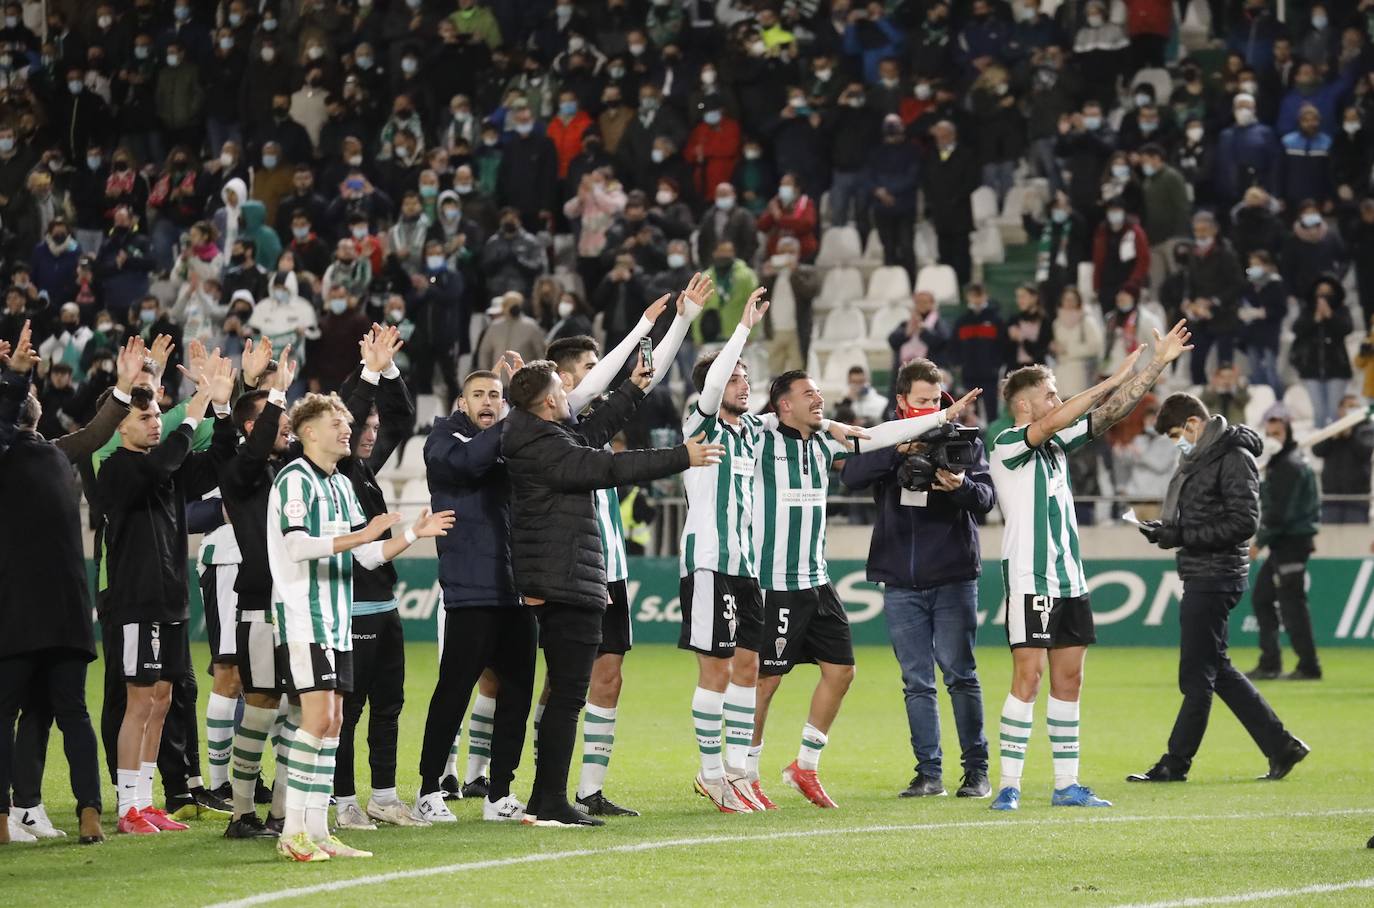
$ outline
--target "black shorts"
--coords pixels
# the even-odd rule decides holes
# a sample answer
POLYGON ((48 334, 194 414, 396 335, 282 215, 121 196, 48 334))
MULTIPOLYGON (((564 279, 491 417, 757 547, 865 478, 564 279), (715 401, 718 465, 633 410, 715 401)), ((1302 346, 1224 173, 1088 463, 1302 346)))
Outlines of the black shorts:
POLYGON ((1094 621, 1088 596, 1062 599, 1026 594, 1020 602, 1008 601, 1006 627, 1010 648, 1037 648, 1050 649, 1073 646, 1086 646, 1096 643, 1094 621))
POLYGON ((263 620, 241 620, 235 626, 236 646, 236 661, 243 690, 247 693, 267 695, 279 695, 282 691, 276 660, 276 645, 272 625, 263 620))
POLYGON ((343 693, 351 692, 353 687, 353 669, 352 652, 330 649, 314 643, 298 642, 279 644, 276 649, 276 660, 280 686, 285 692, 293 694, 328 690, 343 693))
POLYGON ((732 576, 702 569, 680 579, 680 601, 682 621, 678 647, 718 658, 730 658, 738 647, 755 652, 759 651, 763 638, 764 619, 763 598, 758 581, 753 578, 732 576))
POLYGON ((610 654, 625 655, 633 646, 633 628, 628 599, 627 580, 619 580, 608 583, 609 602, 603 616, 602 631, 602 639, 598 652, 602 654, 610 654))
POLYGON ((129 682, 149 684, 164 680, 174 681, 186 672, 189 662, 189 636, 186 622, 137 622, 120 625, 123 678, 129 682))
POLYGON ((763 591, 764 624, 762 631, 763 640, 760 652, 760 675, 786 675, 797 663, 818 662, 842 665, 853 665, 855 661, 849 621, 843 605, 830 583, 812 589, 792 591, 763 591))

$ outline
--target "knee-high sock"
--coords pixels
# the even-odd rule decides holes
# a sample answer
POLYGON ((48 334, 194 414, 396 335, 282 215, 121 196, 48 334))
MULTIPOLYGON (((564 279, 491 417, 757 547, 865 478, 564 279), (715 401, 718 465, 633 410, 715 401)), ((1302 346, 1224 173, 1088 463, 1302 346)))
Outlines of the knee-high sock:
MULTIPOLYGON (((242 816, 255 812, 255 786, 261 770, 262 757, 269 735, 269 731, 276 718, 277 710, 251 706, 245 704, 240 722, 232 737, 232 762, 233 766, 231 782, 234 816, 242 816)), ((283 759, 279 750, 278 764, 283 759)))
POLYGON ((487 776, 491 757, 492 736, 494 725, 495 698, 487 697, 479 693, 475 698, 469 722, 468 758, 464 784, 472 782, 477 778, 487 776))
POLYGON ((286 766, 287 788, 285 802, 285 820, 282 835, 288 838, 298 833, 307 831, 306 813, 315 780, 316 767, 322 743, 320 739, 302 730, 296 729, 289 744, 290 758, 286 766))
POLYGON ((725 691, 723 703, 724 715, 725 766, 732 772, 742 774, 747 772, 748 756, 755 728, 756 687, 746 687, 730 683, 725 691))
POLYGON ((692 713, 701 766, 701 775, 709 781, 724 778, 725 770, 722 758, 722 713, 725 694, 697 687, 692 698, 692 713))
POLYGON ((1001 788, 1012 787, 1020 789, 1026 753, 1032 727, 1034 703, 1021 701, 1011 694, 1007 695, 1000 721, 1001 788))
POLYGON ((206 742, 209 766, 210 788, 216 790, 229 781, 230 765, 235 723, 234 719, 239 700, 210 692, 206 713, 206 742))
POLYGON ((1047 711, 1047 723, 1053 758, 1054 786, 1056 790, 1065 788, 1078 783, 1079 759, 1079 724, 1080 709, 1078 701, 1063 701, 1050 696, 1047 711))
POLYGON ((301 722, 301 711, 299 705, 292 705, 283 697, 283 703, 280 707, 273 725, 274 733, 272 738, 276 760, 276 770, 273 789, 273 801, 270 811, 272 816, 281 817, 285 815, 288 774, 292 755, 291 746, 301 722))
POLYGON ((332 791, 337 750, 339 745, 339 738, 335 736, 322 739, 313 775, 313 781, 306 807, 306 830, 312 839, 318 842, 324 841, 329 837, 328 822, 329 797, 332 791))
POLYGON ((799 767, 806 770, 817 770, 822 751, 828 742, 828 736, 810 723, 805 723, 803 730, 797 760, 799 767))
POLYGON ((583 732, 584 754, 577 796, 583 798, 602 790, 613 748, 616 713, 617 709, 600 707, 588 702, 585 707, 583 732))

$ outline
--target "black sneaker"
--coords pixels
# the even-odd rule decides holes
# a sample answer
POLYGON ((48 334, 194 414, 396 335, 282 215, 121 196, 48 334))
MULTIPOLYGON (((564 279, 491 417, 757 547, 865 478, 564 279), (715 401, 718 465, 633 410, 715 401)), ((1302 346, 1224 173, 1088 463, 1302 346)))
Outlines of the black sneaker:
POLYGON ((189 793, 194 802, 200 807, 202 811, 227 815, 232 815, 232 804, 203 787, 191 788, 189 793))
POLYGON ((488 796, 490 784, 489 779, 485 776, 480 776, 471 782, 464 784, 461 790, 461 797, 464 799, 484 799, 488 796))
POLYGON ((181 822, 196 819, 200 813, 200 808, 196 801, 189 792, 180 794, 165 796, 165 811, 171 818, 181 822))
POLYGON ((1260 780, 1280 780, 1287 776, 1296 765, 1304 759, 1311 751, 1310 747, 1299 739, 1290 736, 1290 741, 1278 755, 1269 758, 1269 771, 1263 776, 1259 777, 1260 780))
POLYGON ((947 794, 940 777, 925 775, 918 772, 906 789, 899 793, 899 797, 906 798, 943 796, 947 794))
MULTIPOLYGON (((565 803, 551 809, 541 809, 533 825, 544 827, 599 827, 605 825, 605 821, 591 815, 583 809, 576 808, 565 803)), ((623 808, 614 808, 619 811, 623 808)), ((583 803, 579 798, 579 804, 583 803)))
POLYGON ((272 788, 266 785, 260 774, 255 783, 254 803, 259 806, 268 805, 273 802, 273 792, 272 788))
POLYGON ((273 830, 253 813, 231 819, 224 833, 224 838, 235 839, 275 838, 279 835, 280 830, 273 830))
POLYGON ((449 774, 444 776, 440 781, 439 786, 445 801, 463 799, 463 788, 454 775, 449 774))
POLYGON ((209 790, 211 794, 223 801, 232 804, 232 783, 226 782, 217 788, 209 790))
POLYGON ((277 817, 269 814, 265 821, 264 826, 268 830, 275 836, 280 836, 284 829, 284 817, 277 817))
POLYGON ((975 798, 979 799, 989 797, 991 793, 990 781, 985 770, 967 770, 964 774, 959 788, 956 793, 956 797, 963 798, 975 798))
MULTIPOLYGON (((622 807, 607 799, 600 790, 584 798, 580 797, 576 799, 577 806, 589 816, 640 816, 639 812, 628 808, 622 807)), ((541 814, 540 819, 544 819, 541 814)))
POLYGON ((1274 680, 1280 678, 1282 672, 1278 669, 1272 669, 1261 666, 1259 666, 1244 674, 1250 681, 1261 681, 1274 680))
POLYGON ((1322 674, 1319 670, 1314 672, 1302 669, 1297 669, 1287 674, 1282 676, 1282 680, 1293 681, 1318 681, 1322 680, 1322 674))
POLYGON ((1155 782, 1183 782, 1187 780, 1187 773, 1172 766, 1162 759, 1145 772, 1129 774, 1125 781, 1150 783, 1155 782))

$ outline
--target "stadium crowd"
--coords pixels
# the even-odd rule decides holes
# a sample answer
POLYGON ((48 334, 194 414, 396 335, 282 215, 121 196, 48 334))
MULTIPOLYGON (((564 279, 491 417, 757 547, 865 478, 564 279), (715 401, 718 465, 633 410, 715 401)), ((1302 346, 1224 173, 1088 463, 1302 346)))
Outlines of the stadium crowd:
MULTIPOLYGON (((1116 373, 1157 332, 1186 317, 1194 346, 1162 384, 1198 390, 1210 411, 1240 422, 1320 428, 1374 398, 1374 52, 1368 3, 1313 2, 1279 15, 1268 0, 1176 6, 1164 0, 1061 2, 790 0, 136 0, 5 4, 0 39, 0 341, 17 353, 27 324, 41 435, 56 440, 95 425, 113 390, 139 401, 135 350, 152 352, 163 414, 182 406, 190 427, 242 398, 225 386, 232 368, 275 405, 340 392, 360 429, 359 382, 376 386, 389 451, 415 428, 413 397, 435 400, 420 429, 447 416, 467 389, 459 377, 545 359, 552 343, 596 334, 608 352, 633 335, 654 300, 695 285, 708 288, 623 435, 629 449, 679 443, 697 353, 720 349, 767 291, 754 384, 803 368, 830 379, 836 423, 875 427, 895 415, 899 366, 922 357, 942 367, 950 391, 988 390, 962 417, 994 438, 1012 419, 998 411, 1000 377, 1031 364, 1052 364, 1066 398, 1116 373), (1014 300, 993 297, 1003 240, 1034 249, 1033 270, 1012 280, 1014 300), (291 347, 271 370, 253 357, 291 347)), ((1069 459, 1075 493, 1160 500, 1176 463, 1174 443, 1154 430, 1160 402, 1149 394, 1107 436, 1069 459)), ((1322 493, 1368 497, 1374 430, 1368 423, 1322 443, 1322 493)), ((76 455, 96 528, 106 508, 84 446, 76 455)), ((1367 502, 1330 500, 1324 520, 1367 524, 1367 502)), ((673 319, 651 320, 653 343, 668 341, 673 319)), ((246 438, 264 407, 232 419, 246 438)), ((136 750, 114 770, 148 773, 136 750)), ((195 710, 176 694, 153 710, 195 710)), ((162 773, 194 784, 199 772, 162 773)))

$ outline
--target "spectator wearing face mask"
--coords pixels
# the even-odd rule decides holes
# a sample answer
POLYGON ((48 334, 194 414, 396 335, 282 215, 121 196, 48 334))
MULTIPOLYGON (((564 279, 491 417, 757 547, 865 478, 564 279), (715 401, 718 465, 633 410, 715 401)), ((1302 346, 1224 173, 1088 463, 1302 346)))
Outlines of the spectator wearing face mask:
POLYGON ((763 142, 756 138, 746 138, 742 157, 737 163, 732 180, 736 197, 744 208, 756 216, 762 214, 768 200, 775 194, 777 183, 776 171, 771 161, 764 151, 763 142))
POLYGON ((694 127, 688 138, 684 153, 685 159, 693 167, 693 190, 702 196, 708 195, 711 187, 717 187, 730 179, 741 152, 741 135, 738 121, 726 115, 720 101, 707 101, 701 122, 694 127))
POLYGON ((1209 136, 1203 121, 1199 118, 1192 118, 1186 121, 1181 138, 1171 154, 1171 161, 1187 181, 1192 190, 1192 197, 1195 204, 1205 204, 1213 201, 1213 180, 1214 136, 1209 136))
POLYGON ((259 40, 259 46, 245 72, 239 95, 240 123, 245 136, 256 136, 272 126, 275 113, 274 107, 278 97, 286 98, 288 113, 290 94, 295 86, 291 63, 285 54, 278 49, 278 37, 265 34, 259 40))
POLYGON ((358 357, 358 339, 368 333, 371 321, 357 298, 351 295, 340 285, 335 285, 325 300, 324 312, 320 318, 317 338, 306 343, 308 354, 306 362, 301 364, 301 373, 310 391, 325 394, 336 392, 356 366, 358 357))
MULTIPOLYGON (((934 144, 921 169, 922 185, 926 214, 935 224, 940 261, 953 268, 961 284, 967 281, 973 271, 968 238, 974 227, 970 196, 979 183, 978 164, 973 151, 962 144, 954 123, 941 121, 930 128, 934 144)), ((995 408, 995 402, 985 404, 995 408)))
POLYGON ((1167 249, 1169 241, 1189 234, 1192 204, 1189 198, 1187 183, 1179 172, 1167 163, 1164 150, 1159 144, 1150 143, 1140 149, 1142 199, 1143 203, 1142 224, 1150 245, 1150 272, 1152 286, 1158 286, 1162 283, 1168 263, 1167 249))
POLYGON ((1349 96, 1361 69, 1362 61, 1357 58, 1343 65, 1337 77, 1329 81, 1323 81, 1316 66, 1310 62, 1303 61, 1296 67, 1292 87, 1284 97, 1280 105, 1275 127, 1279 134, 1284 135, 1300 128, 1302 110, 1309 105, 1317 110, 1320 120, 1320 129, 1328 135, 1334 135, 1340 121, 1339 101, 1349 96))
POLYGON ((407 309, 416 326, 415 336, 411 343, 414 387, 417 393, 430 393, 433 387, 433 374, 436 366, 446 388, 445 407, 458 393, 458 372, 457 357, 471 351, 468 307, 463 303, 464 283, 461 275, 448 266, 440 241, 430 240, 424 245, 420 269, 410 277, 410 291, 407 309))
POLYGON ((290 226, 287 234, 290 238, 287 248, 292 254, 299 269, 317 278, 321 278, 331 263, 332 256, 329 244, 315 232, 313 222, 309 214, 303 209, 296 209, 290 220, 290 226))
POLYGON ((1351 361, 1346 348, 1346 339, 1355 328, 1340 280, 1333 274, 1326 274, 1315 281, 1307 297, 1300 300, 1298 317, 1292 327, 1294 337, 1289 354, 1289 361, 1303 382, 1312 404, 1314 427, 1321 428, 1333 419, 1352 377, 1351 361))
POLYGON ((1243 200, 1230 212, 1231 228, 1230 237, 1238 256, 1245 256, 1261 250, 1277 257, 1285 237, 1285 228, 1277 215, 1282 206, 1259 186, 1253 186, 1246 190, 1243 200))
POLYGON ((914 285, 915 277, 914 232, 917 190, 919 185, 919 158, 915 145, 907 139, 900 118, 895 114, 886 116, 883 126, 883 141, 870 151, 866 170, 868 178, 866 189, 872 214, 883 248, 885 266, 903 266, 914 285))
POLYGON ((321 296, 328 300, 333 296, 332 289, 337 286, 344 287, 346 293, 356 296, 367 293, 373 278, 372 264, 367 255, 361 255, 356 240, 351 237, 339 240, 336 247, 334 260, 323 273, 320 289, 321 296))
POLYGON ((721 241, 731 243, 734 253, 747 262, 752 261, 757 250, 757 234, 755 218, 745 209, 738 206, 735 188, 729 182, 715 185, 713 207, 707 210, 698 227, 697 252, 699 261, 703 263, 710 261, 713 252, 721 241))
POLYGON ((54 135, 59 137, 59 143, 68 160, 75 160, 86 151, 92 141, 98 141, 110 134, 112 122, 109 107, 101 97, 85 88, 83 69, 73 67, 66 72, 65 89, 57 93, 48 109, 49 125, 54 135))
POLYGON ((813 323, 813 304, 820 287, 820 276, 814 266, 802 263, 800 253, 801 245, 795 237, 784 237, 778 242, 776 251, 762 263, 759 274, 761 283, 768 291, 770 306, 764 321, 770 373, 774 375, 793 369, 802 368, 809 350, 813 323))
POLYGON ((1091 0, 1086 7, 1086 15, 1074 36, 1073 51, 1076 64, 1089 97, 1106 107, 1114 103, 1118 79, 1126 73, 1130 64, 1130 55, 1124 52, 1129 46, 1129 41, 1120 26, 1108 20, 1106 6, 1099 0, 1091 0))
POLYGON ((1122 118, 1117 146, 1119 150, 1131 152, 1137 151, 1146 144, 1156 144, 1168 149, 1177 141, 1177 130, 1169 113, 1155 103, 1153 85, 1143 84, 1136 87, 1134 98, 1135 107, 1122 118))
POLYGON ((626 208, 626 194, 619 182, 609 175, 608 169, 598 169, 586 174, 582 177, 575 196, 563 205, 563 214, 571 220, 576 220, 576 235, 579 273, 585 287, 596 287, 606 272, 601 260, 607 248, 607 232, 626 208))
POLYGON ((688 240, 695 227, 695 219, 691 209, 681 196, 681 184, 671 177, 662 177, 658 182, 648 214, 649 222, 661 231, 667 240, 688 240))
POLYGON ((1138 297, 1148 280, 1151 253, 1148 238, 1137 219, 1127 214, 1125 205, 1119 196, 1107 202, 1105 219, 1098 225, 1093 238, 1094 290, 1105 311, 1120 291, 1127 290, 1138 297))
POLYGON ((1087 223, 1072 207, 1068 196, 1061 191, 1056 193, 1036 241, 1036 263, 1034 277, 1047 299, 1058 299, 1065 287, 1077 287, 1079 263, 1090 260, 1092 252, 1092 233, 1087 223))
POLYGON ((814 259, 818 246, 817 228, 818 214, 816 206, 810 197, 800 191, 796 174, 787 173, 783 175, 779 183, 777 195, 771 200, 758 221, 758 229, 765 234, 766 241, 765 254, 771 256, 777 252, 779 241, 785 237, 795 238, 799 242, 801 259, 806 262, 814 259))
POLYGON ((1277 398, 1282 398, 1284 389, 1278 368, 1278 356, 1281 328, 1289 307, 1289 289, 1276 267, 1274 258, 1265 250, 1255 250, 1250 253, 1246 271, 1247 285, 1243 293, 1238 315, 1242 323, 1241 342, 1250 364, 1250 383, 1271 386, 1277 398))
POLYGON ((1055 375, 1060 394, 1071 396, 1084 390, 1096 380, 1105 350, 1103 325, 1097 312, 1087 310, 1077 287, 1069 286, 1063 289, 1058 308, 1054 316, 1051 330, 1052 338, 1049 348, 1055 359, 1055 375))
POLYGON ((113 226, 105 238, 95 262, 95 274, 100 283, 104 306, 118 322, 126 321, 129 309, 148 291, 150 274, 155 268, 148 239, 139 228, 137 219, 128 207, 122 205, 116 207, 113 218, 113 226))
POLYGON ((481 268, 486 277, 486 285, 489 292, 496 293, 519 292, 522 296, 530 292, 534 278, 547 270, 546 250, 535 236, 522 228, 519 211, 510 206, 501 210, 500 229, 486 240, 481 252, 481 268))
POLYGON ((1068 179, 1067 191, 1075 211, 1090 212, 1098 202, 1100 180, 1114 147, 1115 136, 1106 125, 1102 107, 1097 101, 1087 101, 1080 112, 1061 117, 1058 124, 1058 138, 1054 147, 1054 155, 1062 161, 1062 168, 1068 179))
POLYGON ((1007 70, 1000 66, 992 65, 985 68, 975 81, 970 91, 970 100, 977 128, 978 154, 982 167, 983 183, 996 191, 999 207, 1012 186, 1015 166, 1026 150, 1026 123, 1007 70))
POLYGON ((1141 306, 1138 295, 1132 290, 1124 288, 1117 292, 1111 308, 1105 315, 1104 335, 1106 352, 1101 364, 1099 374, 1111 374, 1120 367, 1125 358, 1141 346, 1153 343, 1154 331, 1158 330, 1161 336, 1165 333, 1165 326, 1152 311, 1141 306))
POLYGON ((1211 374, 1209 381, 1200 398, 1211 413, 1221 415, 1234 424, 1246 424, 1246 409, 1250 399, 1249 391, 1234 365, 1228 362, 1219 362, 1211 374))
POLYGON ((513 136, 503 147, 497 182, 497 197, 518 210, 523 226, 528 230, 540 229, 551 221, 557 195, 558 175, 558 155, 553 143, 547 136, 537 132, 533 111, 527 106, 515 106, 508 117, 513 136))
POLYGON ((867 241, 869 222, 869 199, 866 190, 867 175, 865 171, 868 155, 881 140, 882 118, 880 113, 866 105, 866 88, 855 81, 841 94, 838 107, 824 117, 824 129, 830 138, 830 159, 832 167, 830 187, 830 217, 832 226, 842 226, 851 222, 851 216, 862 240, 867 241))
POLYGON ((33 284, 52 301, 65 303, 74 297, 77 265, 81 256, 80 247, 72 236, 66 218, 58 216, 49 221, 46 237, 33 248, 30 258, 33 284))
POLYGON ((1206 211, 1193 215, 1193 252, 1186 266, 1188 297, 1181 306, 1182 315, 1189 319, 1194 348, 1190 360, 1192 383, 1198 385, 1204 384, 1207 377, 1206 367, 1209 351, 1215 347, 1218 362, 1232 362, 1240 324, 1237 311, 1244 284, 1243 268, 1228 240, 1219 236, 1216 218, 1206 211))
POLYGON ((1331 136, 1321 131, 1321 115, 1315 106, 1304 105, 1299 114, 1299 128, 1284 135, 1281 142, 1284 156, 1282 174, 1283 192, 1282 196, 1291 208, 1309 199, 1323 206, 1329 205, 1335 194, 1331 153, 1334 144, 1331 136))
POLYGON ((485 236, 481 226, 468 215, 459 195, 454 190, 446 190, 440 193, 438 201, 438 216, 429 228, 428 239, 440 242, 444 254, 457 271, 464 274, 466 283, 468 279, 468 271, 474 267, 476 257, 482 246, 485 236))
POLYGON ((1222 130, 1216 149, 1213 187, 1219 201, 1227 208, 1233 207, 1250 185, 1259 185, 1272 195, 1278 193, 1282 152, 1272 129, 1256 120, 1254 97, 1241 93, 1233 99, 1234 125, 1222 130))
POLYGON ((693 323, 691 337, 698 344, 719 342, 730 335, 739 323, 747 300, 759 284, 757 275, 739 255, 731 242, 723 240, 716 245, 705 273, 713 281, 713 291, 704 304, 702 316, 693 323))
POLYGON ((1318 205, 1309 199, 1298 204, 1298 214, 1290 234, 1284 241, 1281 258, 1281 271, 1294 288, 1311 287, 1321 275, 1331 273, 1343 275, 1348 265, 1348 255, 1342 240, 1327 224, 1318 205))
POLYGON ((1034 284, 1026 283, 1017 287, 1015 293, 1016 313, 1007 321, 1006 332, 1007 343, 1004 358, 1007 374, 1023 366, 1046 363, 1053 339, 1051 323, 1042 306, 1038 290, 1034 284))
MULTIPOLYGON (((1312 453, 1323 460, 1321 479, 1322 496, 1350 495, 1359 496, 1366 500, 1322 502, 1321 522, 1325 524, 1367 524, 1369 520, 1369 497, 1371 490, 1371 465, 1374 461, 1374 421, 1365 420, 1352 428, 1312 446, 1312 453)), ((1348 393, 1342 398, 1337 419, 1364 408, 1360 396, 1348 393)), ((1365 398, 1370 397, 1368 383, 1369 372, 1366 367, 1365 398)), ((1360 358, 1366 358, 1367 341, 1361 348, 1360 358)))

